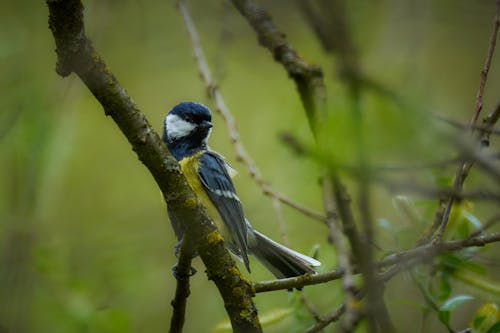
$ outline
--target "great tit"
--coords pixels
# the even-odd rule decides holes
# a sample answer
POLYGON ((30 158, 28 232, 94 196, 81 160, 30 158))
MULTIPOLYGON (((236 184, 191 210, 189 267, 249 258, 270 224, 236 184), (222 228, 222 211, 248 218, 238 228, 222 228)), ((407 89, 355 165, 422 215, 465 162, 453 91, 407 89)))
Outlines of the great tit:
MULTIPOLYGON (((252 254, 271 272, 278 278, 293 277, 316 272, 310 267, 322 265, 319 261, 292 250, 272 240, 254 229, 245 217, 242 205, 233 185, 231 177, 235 172, 225 160, 223 156, 208 148, 207 142, 212 130, 211 115, 210 110, 205 106, 199 103, 189 102, 182 102, 174 107, 164 119, 163 139, 172 155, 176 158, 188 183, 206 209, 207 216, 215 223, 224 240, 225 246, 244 263, 250 273, 248 254, 252 254)), ((169 217, 178 240, 182 240, 182 232, 174 215, 169 211, 169 217)))

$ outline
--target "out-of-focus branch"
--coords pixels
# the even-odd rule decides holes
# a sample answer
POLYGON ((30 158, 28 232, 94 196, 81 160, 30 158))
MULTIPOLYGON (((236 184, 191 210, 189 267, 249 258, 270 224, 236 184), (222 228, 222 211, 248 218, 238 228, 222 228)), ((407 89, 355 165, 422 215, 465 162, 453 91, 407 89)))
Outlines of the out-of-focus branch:
POLYGON ((457 251, 465 248, 472 247, 483 246, 490 243, 499 242, 500 240, 500 233, 492 233, 492 234, 470 238, 469 237, 464 239, 449 241, 444 241, 440 243, 430 244, 423 245, 410 250, 392 254, 387 256, 378 263, 379 266, 387 266, 411 260, 419 260, 419 262, 426 259, 443 253, 457 251))
MULTIPOLYGON (((473 246, 483 246, 488 243, 500 241, 500 232, 486 236, 478 237, 473 239, 469 238, 455 241, 445 242, 435 245, 428 245, 420 247, 407 251, 399 253, 396 257, 389 256, 378 262, 378 267, 388 266, 395 264, 394 266, 377 276, 377 284, 383 285, 399 273, 409 269, 433 256, 448 252, 454 251, 473 246)), ((345 312, 345 302, 329 315, 314 324, 303 332, 312 333, 319 332, 325 327, 334 322, 338 321, 345 312)), ((358 299, 362 298, 367 292, 365 285, 356 295, 358 299)), ((392 323, 385 323, 389 326, 392 326, 392 323)), ((359 317, 358 320, 355 324, 359 323, 359 317)))
MULTIPOLYGON (((330 324, 339 320, 341 316, 345 313, 346 308, 345 303, 339 306, 336 310, 304 331, 304 333, 313 333, 320 332, 324 328, 330 324)), ((380 274, 376 277, 377 281, 377 284, 382 286, 388 281, 402 271, 406 270, 414 265, 414 262, 403 262, 399 265, 393 267, 385 272, 380 274)), ((359 299, 363 298, 367 292, 366 286, 365 286, 357 292, 356 297, 359 299)), ((351 328, 354 329, 360 322, 363 316, 360 314, 355 317, 351 328)), ((380 325, 385 325, 391 329, 393 328, 391 322, 380 325)), ((387 313, 385 317, 390 318, 387 313)))
MULTIPOLYGON (((323 77, 321 69, 304 61, 286 40, 285 36, 274 24, 267 12, 251 1, 233 0, 233 3, 254 29, 258 35, 260 43, 272 52, 275 60, 282 64, 289 74, 295 81, 305 109, 313 135, 317 138, 319 133, 318 122, 325 117, 325 99, 323 77)), ((347 319, 352 318, 350 314, 355 312, 354 305, 355 301, 353 296, 354 284, 352 280, 351 268, 347 248, 343 238, 342 227, 337 218, 335 211, 336 202, 335 194, 339 194, 339 189, 345 192, 344 186, 340 186, 340 181, 333 183, 329 174, 325 173, 323 180, 323 199, 327 218, 326 222, 329 230, 329 237, 332 241, 337 251, 340 267, 346 273, 343 277, 343 285, 347 303, 347 319)), ((349 219, 348 230, 351 235, 356 233, 353 221, 349 219)), ((341 197, 345 198, 348 194, 342 192, 341 197)), ((350 210, 349 206, 345 210, 350 210)))
POLYGON ((326 176, 323 180, 323 194, 324 206, 327 213, 327 221, 329 233, 329 240, 335 246, 338 265, 340 269, 344 273, 342 277, 342 284, 345 296, 346 312, 344 319, 343 325, 348 327, 352 325, 357 315, 358 310, 356 304, 356 288, 353 279, 353 273, 349 257, 349 253, 347 245, 345 241, 343 231, 346 232, 339 217, 335 211, 335 207, 338 206, 343 221, 347 218, 348 223, 343 224, 348 226, 355 222, 350 219, 350 210, 342 207, 344 204, 348 205, 348 202, 343 201, 342 203, 336 205, 336 193, 335 189, 340 185, 335 183, 335 178, 326 176), (346 212, 348 216, 345 216, 346 212))
MULTIPOLYGON (((313 135, 317 138, 321 130, 319 123, 326 115, 325 105, 326 103, 322 70, 318 67, 307 63, 304 59, 300 58, 295 50, 287 41, 284 35, 276 26, 268 13, 250 0, 233 0, 232 2, 257 33, 259 42, 273 54, 275 60, 283 65, 290 77, 294 79, 303 103, 313 135)), ((333 217, 333 210, 336 205, 338 210, 342 209, 345 214, 339 214, 344 225, 343 230, 349 238, 353 248, 361 246, 349 203, 345 199, 350 198, 337 175, 332 175, 332 171, 324 172, 323 183, 323 194, 325 210, 330 217, 327 221, 330 236, 339 239, 343 237, 342 229, 336 226, 337 222, 333 217)), ((349 272, 343 280, 344 290, 348 301, 346 309, 349 314, 355 312, 352 291, 354 285, 349 272)), ((349 257, 346 252, 346 247, 341 243, 334 243, 343 265, 340 269, 350 271, 349 257)), ((347 319, 353 317, 348 314, 347 319)))
POLYGON ((492 63, 493 55, 495 51, 497 36, 500 25, 500 0, 496 0, 496 11, 493 24, 493 30, 490 36, 488 49, 483 68, 481 72, 479 85, 477 93, 475 108, 473 116, 470 123, 472 129, 476 124, 483 107, 483 98, 489 71, 492 63))
MULTIPOLYGON (((488 134, 500 135, 500 129, 495 129, 485 124, 476 124, 474 127, 469 124, 462 123, 456 120, 444 117, 438 114, 434 114, 433 117, 457 129, 462 130, 471 130, 484 132, 488 134)), ((483 123, 490 123, 486 120, 489 116, 483 120, 483 123)), ((495 110, 500 107, 499 103, 495 109, 495 110)))
POLYGON ((306 0, 298 0, 299 6, 307 22, 311 27, 320 41, 322 46, 325 51, 333 54, 338 54, 339 64, 339 68, 338 72, 341 79, 354 82, 359 80, 360 74, 357 51, 352 41, 346 18, 346 3, 342 0, 320 0, 316 1, 306 0))
POLYGON ((489 113, 483 120, 483 125, 479 127, 480 134, 479 139, 482 147, 488 147, 489 145, 490 135, 493 134, 500 133, 499 129, 495 131, 493 127, 495 126, 498 121, 500 117, 500 103, 498 103, 494 110, 489 113))
MULTIPOLYGON (((493 233, 486 235, 480 235, 452 241, 444 241, 440 243, 422 245, 409 250, 391 254, 375 263, 376 268, 382 268, 392 266, 399 267, 399 272, 402 266, 405 269, 416 265, 430 258, 440 255, 444 253, 458 251, 466 248, 484 246, 491 243, 500 242, 500 233, 493 233)), ((325 283, 331 281, 340 279, 344 273, 342 270, 333 270, 326 273, 311 275, 306 275, 298 277, 276 280, 253 282, 253 288, 256 293, 287 289, 300 288, 305 286, 325 283)), ((360 270, 355 268, 352 273, 358 274, 360 270)), ((398 273, 394 271, 392 274, 398 273)))
POLYGON ((49 26, 55 39, 57 58, 56 72, 62 76, 67 76, 73 72, 77 74, 104 108, 105 114, 111 116, 130 143, 141 161, 152 174, 170 208, 180 221, 184 234, 190 235, 207 269, 208 276, 215 282, 224 301, 225 307, 235 331, 261 332, 256 310, 252 298, 252 292, 249 282, 240 274, 215 227, 204 213, 202 207, 179 170, 178 165, 147 120, 119 83, 85 34, 83 16, 83 6, 80 0, 47 0, 49 11, 49 26), (233 292, 237 289, 238 293, 233 292))
POLYGON ((346 310, 346 304, 344 303, 339 306, 339 307, 326 317, 321 320, 317 322, 312 326, 305 330, 304 333, 313 333, 321 331, 324 328, 330 324, 339 320, 346 310))
MULTIPOLYGON (((345 0, 299 0, 299 4, 307 21, 317 36, 325 51, 336 55, 338 67, 338 77, 344 82, 348 92, 355 126, 353 133, 360 171, 357 178, 358 192, 358 204, 357 208, 360 213, 360 220, 363 227, 358 236, 349 239, 356 258, 364 275, 364 284, 368 289, 367 302, 367 309, 366 313, 368 320, 369 331, 376 332, 376 327, 375 323, 378 322, 381 330, 387 332, 395 331, 391 325, 385 327, 383 323, 389 323, 389 318, 385 319, 386 312, 378 310, 386 307, 382 303, 382 298, 377 294, 380 289, 376 285, 373 261, 374 254, 371 246, 365 247, 361 252, 354 249, 361 247, 361 243, 366 244, 372 244, 374 236, 372 211, 370 205, 371 199, 370 192, 371 174, 372 170, 368 162, 366 151, 365 136, 362 126, 363 116, 360 104, 360 99, 363 88, 374 88, 379 93, 397 101, 394 95, 371 80, 365 79, 361 69, 358 53, 350 33, 347 11, 347 4, 345 0)), ((349 332, 354 330, 354 320, 350 323, 347 314, 342 323, 344 331, 349 332)), ((353 229, 353 234, 358 234, 357 230, 353 229)), ((349 303, 347 303, 347 312, 349 312, 349 303)), ((342 185, 339 181, 335 183, 342 185)))
POLYGON ((345 0, 297 0, 297 1, 305 19, 317 37, 325 51, 338 56, 337 66, 338 64, 337 76, 355 90, 363 88, 371 90, 378 94, 387 98, 400 105, 402 104, 401 99, 395 92, 391 90, 367 76, 361 69, 358 53, 352 38, 347 18, 347 4, 345 0))
MULTIPOLYGON (((500 26, 500 0, 496 0, 496 11, 494 19, 493 30, 489 41, 489 45, 484 66, 481 72, 481 77, 478 89, 475 108, 470 124, 471 133, 474 133, 474 129, 483 106, 483 96, 492 59, 495 49, 498 30, 500 26)), ((440 200, 440 205, 435 214, 433 231, 437 228, 437 232, 434 241, 437 242, 441 241, 445 231, 454 201, 453 197, 440 200)), ((453 187, 457 191, 461 191, 465 180, 474 162, 470 160, 463 160, 458 167, 455 175, 453 187)), ((491 117, 489 120, 492 127, 498 119, 498 115, 493 122, 491 117)), ((480 140, 483 134, 479 133, 478 140, 480 140)))
POLYGON ((288 74, 295 82, 309 121, 310 126, 313 130, 313 134, 317 135, 317 122, 325 118, 325 89, 323 79, 323 73, 320 67, 310 64, 300 57, 293 47, 288 43, 285 36, 276 26, 267 12, 254 2, 247 0, 231 0, 234 5, 257 33, 260 44, 269 50, 272 54, 275 60, 283 65, 288 74))
MULTIPOLYGON (((243 163, 246 167, 251 177, 262 190, 264 194, 270 197, 276 214, 276 218, 284 244, 290 246, 289 240, 284 222, 280 203, 284 203, 307 216, 320 221, 325 221, 325 217, 320 214, 297 203, 291 200, 282 194, 275 191, 268 182, 264 179, 252 158, 247 153, 239 137, 235 121, 226 105, 215 81, 212 77, 211 73, 203 53, 196 29, 184 4, 182 1, 178 1, 178 6, 183 15, 184 21, 190 37, 195 56, 202 79, 205 83, 208 95, 216 103, 216 109, 225 121, 230 138, 233 145, 237 160, 243 163)), ((311 302, 307 299, 305 295, 301 293, 300 297, 301 301, 314 318, 318 320, 318 315, 311 302)))
POLYGON ((324 221, 325 217, 319 213, 293 201, 284 195, 274 190, 268 182, 264 179, 252 158, 248 154, 242 143, 233 117, 231 113, 227 107, 207 64, 195 27, 183 2, 179 0, 178 7, 183 16, 185 24, 189 34, 195 57, 201 77, 206 86, 208 95, 214 102, 216 107, 216 111, 221 115, 225 122, 229 136, 235 152, 236 159, 245 165, 251 177, 261 188, 264 194, 289 206, 309 217, 320 221, 324 221))

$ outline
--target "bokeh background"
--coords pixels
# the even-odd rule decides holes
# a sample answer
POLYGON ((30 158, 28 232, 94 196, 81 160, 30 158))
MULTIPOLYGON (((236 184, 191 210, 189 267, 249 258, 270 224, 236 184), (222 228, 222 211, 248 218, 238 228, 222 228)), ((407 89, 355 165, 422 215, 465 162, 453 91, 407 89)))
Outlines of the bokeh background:
MULTIPOLYGON (((55 45, 48 27, 48 11, 43 1, 1 1, 0 7, 0 332, 163 332, 168 328, 175 285, 172 273, 174 239, 159 190, 114 123, 105 117, 101 107, 75 75, 63 79, 55 74, 55 45)), ((494 0, 429 0, 417 1, 382 0, 349 2, 347 12, 364 73, 400 96, 405 107, 369 93, 362 102, 371 160, 382 163, 425 161, 454 156, 456 152, 439 133, 454 131, 428 115, 437 114, 465 123, 471 118, 495 9, 494 0)), ((244 145, 274 188, 313 209, 321 211, 322 203, 319 184, 320 166, 315 161, 295 154, 277 138, 284 131, 309 144, 313 140, 294 84, 264 48, 259 46, 255 35, 241 15, 224 1, 187 1, 207 57, 222 94, 234 116, 244 145)), ((121 83, 158 131, 162 130, 162 118, 174 104, 186 100, 200 101, 212 107, 197 72, 187 34, 173 1, 88 0, 84 2, 87 34, 121 83)), ((330 111, 336 115, 331 122, 331 153, 337 160, 352 162, 353 140, 345 91, 336 74, 336 59, 323 51, 317 39, 304 20, 295 2, 279 0, 262 2, 303 58, 324 67, 330 111)), ((215 116, 211 146, 227 157, 241 174, 234 180, 248 216, 256 228, 280 241, 280 234, 272 204, 249 177, 243 166, 235 161, 222 118, 215 116)), ((223 304, 213 284, 207 279, 199 259, 194 261, 199 272, 192 280, 185 332, 209 332, 226 319, 223 304)), ((295 295, 284 291, 257 295, 255 299, 267 332, 296 332, 312 323, 295 295)), ((393 203, 395 193, 375 187, 373 215, 380 223, 377 242, 383 253, 411 246, 418 235, 404 223, 393 203)), ((326 227, 284 206, 283 213, 291 246, 310 255, 316 247, 324 270, 335 267, 335 255, 326 240, 326 227)), ((409 278, 402 276, 387 285, 387 302, 397 327, 404 332, 419 332, 423 300, 409 278)), ((339 281, 323 286, 306 288, 305 292, 321 313, 332 311, 342 300, 339 281)), ((452 317, 458 328, 468 324, 478 306, 486 301, 497 301, 499 296, 457 283, 456 290, 477 297, 452 317)), ((484 111, 490 111, 499 100, 500 72, 498 51, 494 57, 485 97, 484 111)), ((435 205, 416 196, 411 198, 424 216, 430 216, 435 205)), ((272 275, 252 261, 251 280, 272 279, 272 275)), ((481 220, 491 215, 496 205, 477 204, 473 211, 481 220)), ((425 325, 434 332, 446 332, 432 315, 425 325)), ((437 174, 425 171, 415 179, 432 183, 437 174)), ((492 269, 486 276, 498 282, 498 270, 492 269)), ((454 174, 452 166, 438 175, 454 174)), ((480 174, 470 181, 481 183, 480 174)), ((495 259, 494 250, 485 253, 495 259)))

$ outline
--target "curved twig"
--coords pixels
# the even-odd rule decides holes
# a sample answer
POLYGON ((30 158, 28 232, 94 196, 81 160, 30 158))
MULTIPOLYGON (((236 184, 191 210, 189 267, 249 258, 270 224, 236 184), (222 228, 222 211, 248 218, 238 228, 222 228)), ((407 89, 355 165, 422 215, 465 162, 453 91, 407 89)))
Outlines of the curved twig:
MULTIPOLYGON (((208 95, 215 103, 215 110, 220 114, 224 121, 232 144, 234 149, 236 160, 242 162, 247 169, 250 176, 257 184, 261 189, 264 194, 289 206, 307 216, 316 220, 324 222, 325 218, 323 215, 300 204, 292 200, 283 194, 276 191, 271 186, 263 177, 252 158, 248 155, 239 135, 234 118, 227 107, 216 83, 212 76, 201 47, 196 29, 187 10, 182 1, 178 1, 178 7, 183 16, 184 22, 189 34, 196 62, 202 79, 206 87, 208 95)), ((284 226, 280 224, 280 230, 284 226)))

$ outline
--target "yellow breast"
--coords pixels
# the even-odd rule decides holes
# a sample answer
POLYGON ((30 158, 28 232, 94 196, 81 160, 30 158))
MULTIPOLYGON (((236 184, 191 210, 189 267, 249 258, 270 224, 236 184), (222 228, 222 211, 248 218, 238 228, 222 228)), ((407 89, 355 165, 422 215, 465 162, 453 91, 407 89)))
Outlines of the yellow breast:
POLYGON ((197 196, 202 205, 206 208, 206 213, 209 218, 214 222, 224 238, 226 233, 226 229, 221 217, 218 211, 207 194, 198 174, 199 163, 198 160, 199 156, 204 153, 203 151, 191 156, 182 159, 179 163, 181 170, 185 177, 189 185, 194 192, 197 196))

